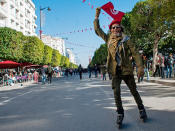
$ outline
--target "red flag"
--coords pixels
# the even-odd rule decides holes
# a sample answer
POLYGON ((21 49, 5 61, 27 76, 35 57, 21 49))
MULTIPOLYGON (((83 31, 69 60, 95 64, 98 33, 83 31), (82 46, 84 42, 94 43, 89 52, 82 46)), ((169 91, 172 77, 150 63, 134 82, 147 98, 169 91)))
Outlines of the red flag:
POLYGON ((102 6, 101 8, 114 19, 120 21, 121 21, 122 18, 125 13, 124 13, 120 11, 115 10, 113 4, 110 2, 108 2, 108 3, 102 6))

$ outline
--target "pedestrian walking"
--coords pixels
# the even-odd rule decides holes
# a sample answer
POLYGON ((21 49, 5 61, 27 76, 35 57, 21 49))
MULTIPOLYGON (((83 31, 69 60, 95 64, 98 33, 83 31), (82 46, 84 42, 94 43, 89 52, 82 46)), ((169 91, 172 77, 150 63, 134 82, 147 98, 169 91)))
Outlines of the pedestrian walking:
POLYGON ((101 70, 102 76, 102 80, 106 80, 106 74, 107 70, 106 69, 106 65, 101 65, 101 70))
POLYGON ((49 62, 47 70, 48 72, 48 84, 51 84, 52 82, 52 75, 53 71, 50 63, 49 62))
POLYGON ((158 75, 160 78, 160 66, 161 60, 160 62, 161 59, 159 54, 157 54, 156 59, 156 64, 155 62, 156 67, 155 72, 153 74, 154 78, 156 75, 158 71, 158 75))
POLYGON ((43 66, 41 69, 42 80, 42 84, 45 84, 46 80, 46 76, 45 69, 43 66))
POLYGON ((98 68, 96 64, 94 66, 95 78, 99 77, 98 76, 98 68))
POLYGON ((169 74, 169 78, 172 78, 173 67, 174 61, 172 54, 173 53, 170 53, 168 59, 168 66, 169 74))
MULTIPOLYGON (((144 74, 143 76, 139 76, 138 79, 138 83, 142 82, 144 77, 144 74)), ((141 56, 141 59, 144 66, 144 54, 142 52, 140 56, 141 56)))
POLYGON ((161 78, 164 78, 165 77, 164 72, 165 65, 164 60, 165 62, 164 57, 162 53, 160 53, 160 66, 161 78))
POLYGON ((112 75, 112 87, 114 94, 115 102, 117 109, 118 114, 117 117, 117 124, 122 123, 122 121, 124 117, 124 111, 121 99, 121 91, 120 87, 121 85, 121 81, 124 80, 124 81, 129 88, 132 95, 133 95, 138 107, 141 119, 146 120, 147 117, 145 109, 141 98, 137 90, 137 89, 133 73, 133 69, 131 60, 130 59, 130 53, 134 59, 135 60, 138 72, 137 72, 139 77, 144 75, 144 68, 141 59, 137 50, 134 45, 129 39, 129 37, 124 34, 124 28, 120 25, 121 20, 116 20, 114 19, 109 26, 109 34, 104 33, 104 31, 100 28, 99 21, 99 17, 101 9, 102 8, 97 8, 94 23, 94 27, 96 34, 104 40, 107 44, 108 55, 107 58, 107 69, 112 75))
POLYGON ((80 77, 80 81, 82 79, 82 75, 83 69, 81 65, 81 63, 78 68, 79 75, 80 77))
POLYGON ((89 64, 88 68, 89 78, 91 78, 92 70, 92 69, 89 64))

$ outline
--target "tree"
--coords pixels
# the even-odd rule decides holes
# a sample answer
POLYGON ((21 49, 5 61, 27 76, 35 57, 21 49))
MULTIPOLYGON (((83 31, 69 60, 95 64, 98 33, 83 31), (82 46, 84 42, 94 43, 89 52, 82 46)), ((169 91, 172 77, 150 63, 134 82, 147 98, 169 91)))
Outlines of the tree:
POLYGON ((106 64, 107 56, 107 45, 105 44, 103 44, 99 47, 101 48, 98 48, 95 52, 91 62, 91 66, 97 64, 97 65, 101 65, 106 64))
POLYGON ((66 56, 65 63, 64 67, 69 68, 70 62, 68 58, 66 56))
MULTIPOLYGON (((146 1, 138 2, 133 9, 131 13, 132 15, 131 20, 130 18, 131 23, 131 27, 133 31, 131 34, 132 34, 132 39, 138 44, 139 40, 141 42, 145 42, 145 40, 149 40, 145 43, 148 44, 148 43, 151 45, 152 43, 153 51, 153 72, 155 69, 155 62, 158 51, 158 46, 160 43, 161 38, 165 37, 168 34, 166 33, 170 28, 171 22, 170 22, 167 20, 171 17, 165 17, 165 14, 161 12, 164 10, 164 11, 168 8, 165 8, 164 3, 165 5, 169 5, 175 0, 167 0, 171 3, 169 3, 166 1, 163 2, 165 3, 160 2, 160 0, 148 0, 146 1)), ((140 45, 142 44, 144 43, 140 43, 140 45)), ((147 47, 152 47, 150 46, 147 47)))
POLYGON ((52 56, 51 65, 55 67, 60 65, 61 57, 61 55, 58 50, 53 49, 52 56))
POLYGON ((43 60, 43 64, 47 64, 51 63, 52 57, 52 53, 53 49, 49 46, 48 45, 44 45, 44 53, 43 60))
POLYGON ((60 65, 62 67, 64 67, 66 57, 65 56, 61 56, 61 60, 60 65))
POLYGON ((38 38, 34 36, 28 36, 26 39, 26 41, 24 45, 23 54, 23 61, 25 62, 29 62, 35 64, 41 64, 43 62, 44 46, 43 42, 38 38))
POLYGON ((24 37, 22 33, 20 32, 18 32, 12 29, 6 27, 4 28, 0 28, 0 58, 6 60, 11 60, 19 62, 21 60, 22 56, 23 41, 24 37))

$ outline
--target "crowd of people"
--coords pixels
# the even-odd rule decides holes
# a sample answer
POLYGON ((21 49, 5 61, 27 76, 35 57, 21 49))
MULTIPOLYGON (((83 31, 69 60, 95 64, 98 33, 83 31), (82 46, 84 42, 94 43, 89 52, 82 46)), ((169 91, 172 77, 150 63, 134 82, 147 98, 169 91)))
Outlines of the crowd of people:
POLYGON ((24 82, 33 81, 37 83, 39 82, 43 82, 41 83, 44 84, 46 83, 46 80, 49 84, 52 83, 52 77, 56 77, 61 76, 63 75, 63 71, 59 70, 55 68, 51 67, 50 63, 48 66, 48 67, 33 68, 15 69, 2 69, 0 72, 0 86, 12 86, 17 83, 21 83, 22 86, 24 82))
MULTIPOLYGON (((154 71, 152 65, 153 61, 152 58, 148 58, 144 53, 141 53, 141 56, 144 67, 144 76, 148 78, 146 79, 149 80, 150 78, 150 76, 157 77, 159 77, 163 79, 168 78, 175 78, 175 58, 174 60, 173 55, 171 52, 168 56, 167 54, 166 56, 161 53, 158 53, 155 59, 155 67, 154 71)), ((138 82, 139 82, 143 81, 143 77, 139 77, 141 78, 138 78, 138 82)), ((134 63, 133 65, 135 65, 134 63)))

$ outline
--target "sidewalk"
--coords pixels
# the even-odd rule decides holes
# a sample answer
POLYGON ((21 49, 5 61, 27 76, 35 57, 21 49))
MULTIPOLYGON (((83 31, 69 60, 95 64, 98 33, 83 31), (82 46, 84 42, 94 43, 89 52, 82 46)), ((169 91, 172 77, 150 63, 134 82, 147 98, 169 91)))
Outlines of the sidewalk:
POLYGON ((146 80, 146 76, 144 79, 145 82, 149 82, 161 84, 169 86, 175 86, 175 78, 163 78, 165 79, 158 77, 150 77, 150 80, 146 80))
MULTIPOLYGON (((150 77, 150 80, 146 80, 146 77, 144 77, 144 81, 146 82, 155 83, 162 84, 168 86, 175 86, 175 78, 170 78, 172 79, 168 78, 162 79, 163 78, 157 77, 150 77)), ((20 83, 15 84, 12 86, 6 86, 0 87, 0 92, 3 91, 13 90, 16 89, 20 89, 30 86, 34 84, 36 84, 36 82, 34 81, 28 81, 30 82, 20 83), (21 85, 22 84, 24 85, 21 85)), ((136 80, 137 82, 137 77, 136 80)))
POLYGON ((28 81, 30 82, 18 83, 17 83, 12 86, 9 85, 7 86, 0 87, 0 92, 3 91, 5 91, 17 89, 21 89, 29 86, 34 84, 35 83, 37 82, 33 81, 28 81))

